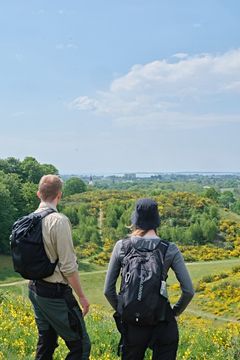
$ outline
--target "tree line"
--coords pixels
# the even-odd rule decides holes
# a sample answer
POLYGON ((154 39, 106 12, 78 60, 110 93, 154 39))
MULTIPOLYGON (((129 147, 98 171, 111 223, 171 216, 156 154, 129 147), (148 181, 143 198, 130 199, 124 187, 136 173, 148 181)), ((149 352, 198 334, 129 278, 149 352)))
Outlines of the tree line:
POLYGON ((0 236, 0 253, 9 253, 9 235, 12 224, 18 218, 32 211, 37 207, 39 202, 36 195, 37 185, 41 177, 45 174, 58 174, 56 167, 50 164, 40 164, 34 157, 27 157, 22 161, 13 157, 10 157, 6 159, 0 159, 0 229, 1 227, 0 236))
MULTIPOLYGON (((73 235, 74 241, 79 257, 85 257, 101 264, 105 263, 108 259, 114 245, 117 240, 125 237, 131 232, 131 216, 136 199, 150 195, 145 192, 107 190, 93 189, 81 195, 74 195, 70 198, 65 199, 62 205, 62 210, 71 220, 73 227, 73 235)), ((208 192, 201 195, 185 192, 177 192, 173 191, 167 194, 165 193, 152 197, 158 202, 161 219, 161 225, 159 229, 159 235, 163 238, 183 246, 198 246, 207 245, 218 248, 227 249, 233 249, 235 245, 228 238, 220 225, 222 221, 219 202, 210 197, 208 192)))
MULTIPOLYGON (((0 159, 0 253, 9 253, 9 236, 12 224, 16 219, 33 211, 38 207, 39 201, 36 194, 39 181, 42 176, 48 174, 59 174, 58 170, 53 164, 41 164, 33 157, 26 157, 21 161, 13 157, 10 157, 6 159, 0 159)), ((74 177, 76 178, 71 178, 65 182, 64 191, 65 196, 86 191, 86 185, 80 178, 74 177)))
MULTIPOLYGON (((152 197, 158 202, 161 218, 161 226, 158 233, 164 239, 184 245, 220 244, 224 246, 232 247, 220 226, 221 220, 219 210, 222 207, 240 214, 240 200, 236 198, 232 192, 227 190, 222 192, 212 187, 206 187, 201 194, 182 191, 165 190, 161 191, 153 188, 130 191, 122 190, 102 190, 92 187, 88 189, 85 183, 77 177, 72 177, 65 181, 63 190, 64 194, 63 200, 60 204, 59 210, 68 215, 73 227, 73 241, 79 257, 85 257, 105 261, 110 253, 115 242, 119 239, 125 237, 131 232, 130 225, 131 214, 133 210, 136 199, 142 197, 152 197)), ((12 157, 0 160, 0 253, 7 253, 9 249, 9 235, 12 224, 17 218, 33 211, 37 208, 39 201, 36 195, 37 185, 41 177, 45 174, 58 174, 57 168, 50 164, 40 164, 34 157, 27 157, 21 161, 12 157)))

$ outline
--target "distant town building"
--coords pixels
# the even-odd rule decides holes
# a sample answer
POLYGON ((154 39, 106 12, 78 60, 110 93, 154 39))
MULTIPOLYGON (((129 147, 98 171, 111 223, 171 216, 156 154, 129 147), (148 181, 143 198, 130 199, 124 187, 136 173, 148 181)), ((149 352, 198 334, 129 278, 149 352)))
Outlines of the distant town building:
POLYGON ((136 178, 136 173, 127 173, 125 174, 124 175, 124 179, 127 180, 135 180, 136 178))
POLYGON ((90 175, 89 184, 91 186, 93 186, 94 185, 93 181, 93 177, 91 176, 90 175))

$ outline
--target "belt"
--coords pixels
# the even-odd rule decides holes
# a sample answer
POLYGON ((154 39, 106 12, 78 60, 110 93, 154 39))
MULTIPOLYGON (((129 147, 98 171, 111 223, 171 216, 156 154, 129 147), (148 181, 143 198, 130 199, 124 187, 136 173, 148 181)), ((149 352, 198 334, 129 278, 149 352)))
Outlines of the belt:
POLYGON ((67 293, 72 293, 72 290, 70 286, 66 284, 58 283, 52 283, 42 280, 31 280, 29 284, 29 289, 36 293, 38 295, 43 297, 56 298, 64 298, 67 293))
POLYGON ((61 289, 61 288, 64 289, 65 289, 70 286, 67 284, 60 283, 56 283, 48 282, 44 280, 33 280, 33 283, 36 285, 41 285, 45 287, 61 289))

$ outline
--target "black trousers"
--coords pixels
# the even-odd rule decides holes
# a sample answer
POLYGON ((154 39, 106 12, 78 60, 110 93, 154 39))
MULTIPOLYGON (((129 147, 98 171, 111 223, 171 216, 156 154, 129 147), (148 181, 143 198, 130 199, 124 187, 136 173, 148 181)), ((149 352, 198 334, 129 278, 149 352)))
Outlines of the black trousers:
POLYGON ((170 322, 160 322, 157 326, 153 327, 152 326, 140 327, 129 325, 125 326, 124 343, 122 351, 122 360, 143 360, 146 351, 149 346, 153 352, 152 356, 152 360, 175 360, 177 352, 179 337, 177 322, 174 317, 170 322))
MULTIPOLYGON (((48 330, 39 330, 39 336, 37 346, 36 355, 35 359, 38 360, 52 360, 55 349, 58 345, 57 341, 58 337, 58 335, 56 331, 55 331, 50 325, 48 330)), ((77 360, 82 358, 82 341, 80 340, 68 341, 65 340, 65 344, 66 344, 69 350, 69 352, 66 358, 66 360, 77 360)))

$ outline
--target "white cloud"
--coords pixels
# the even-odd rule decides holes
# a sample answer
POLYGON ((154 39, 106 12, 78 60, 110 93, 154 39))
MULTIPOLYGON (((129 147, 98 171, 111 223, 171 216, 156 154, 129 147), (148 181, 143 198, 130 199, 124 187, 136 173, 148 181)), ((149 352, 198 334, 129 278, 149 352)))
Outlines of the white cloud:
POLYGON ((98 107, 98 105, 96 101, 86 96, 81 96, 77 98, 69 104, 71 109, 86 110, 96 110, 98 107))
POLYGON ((181 53, 177 53, 172 56, 179 59, 183 59, 188 57, 188 55, 189 54, 185 53, 179 52, 181 53))
POLYGON ((240 85, 240 49, 216 55, 206 54, 191 56, 184 53, 178 53, 173 56, 178 60, 174 62, 166 59, 158 60, 143 65, 139 64, 133 66, 127 74, 116 78, 110 83, 108 91, 98 91, 95 97, 81 96, 71 102, 70 107, 74 109, 92 111, 98 115, 111 117, 117 124, 146 124, 155 127, 159 124, 179 126, 207 126, 213 124, 232 122, 240 122, 240 110, 236 115, 221 114, 215 104, 217 99, 221 99, 227 109, 229 99, 225 98, 230 93, 239 93, 240 85))

